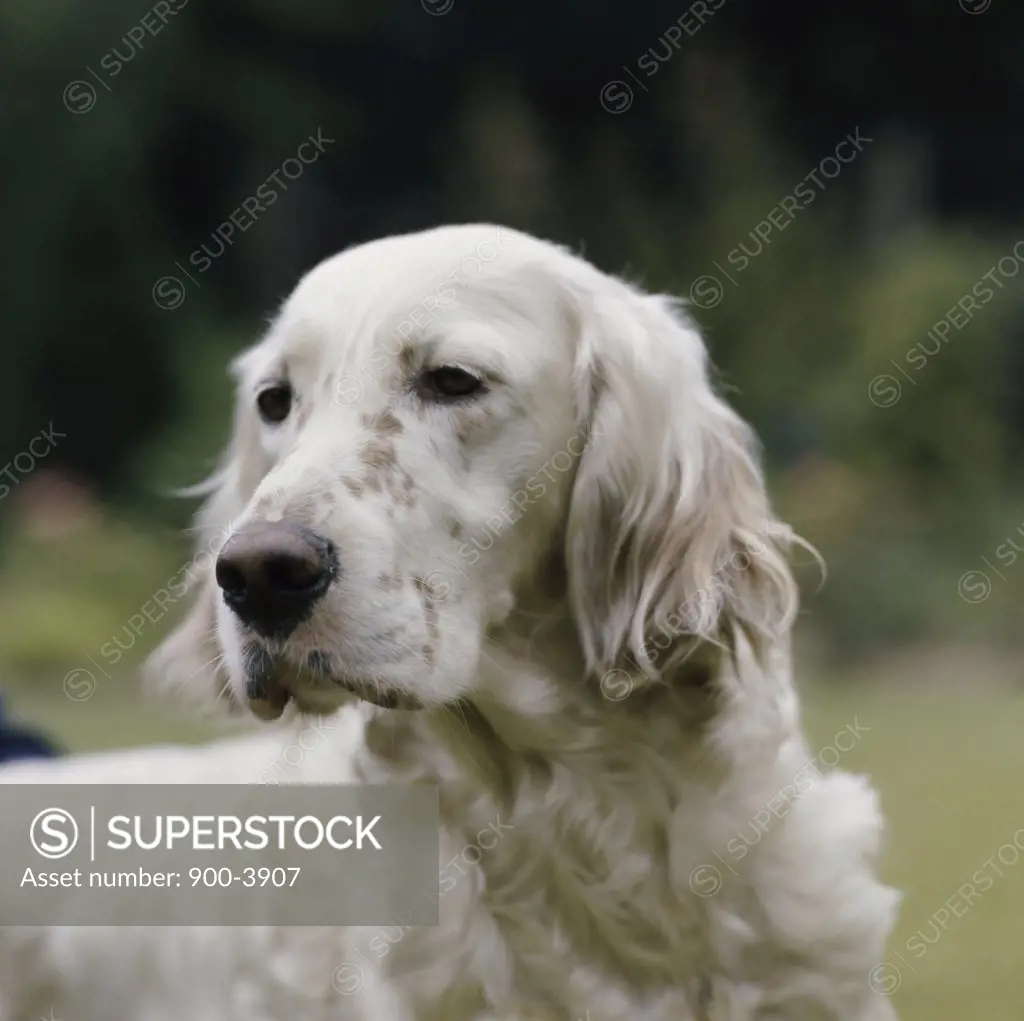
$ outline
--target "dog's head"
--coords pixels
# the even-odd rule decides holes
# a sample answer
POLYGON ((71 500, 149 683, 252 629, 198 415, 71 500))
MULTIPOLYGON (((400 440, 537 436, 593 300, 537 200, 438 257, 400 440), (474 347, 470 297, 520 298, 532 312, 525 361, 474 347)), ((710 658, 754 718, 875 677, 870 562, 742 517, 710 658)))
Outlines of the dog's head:
POLYGON ((312 270, 289 298, 264 339, 234 365, 239 385, 234 435, 199 518, 204 560, 193 613, 156 653, 151 665, 170 682, 224 690, 265 717, 279 714, 290 697, 304 710, 331 711, 352 694, 391 707, 431 706, 473 696, 485 645, 558 551, 558 577, 574 616, 588 673, 624 670, 644 681, 668 678, 698 643, 728 644, 741 631, 756 648, 783 633, 795 612, 796 591, 782 554, 791 534, 770 516, 751 432, 713 392, 703 345, 692 323, 665 298, 642 293, 555 246, 494 226, 464 226, 392 238, 349 250, 312 270))

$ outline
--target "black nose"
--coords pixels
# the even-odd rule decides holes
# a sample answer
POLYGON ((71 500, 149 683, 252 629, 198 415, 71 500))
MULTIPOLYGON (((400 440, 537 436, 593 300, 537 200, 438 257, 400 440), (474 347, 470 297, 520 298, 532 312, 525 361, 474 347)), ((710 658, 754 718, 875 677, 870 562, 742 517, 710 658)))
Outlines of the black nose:
POLYGON ((325 593, 337 571, 336 553, 330 541, 299 524, 283 521, 278 523, 264 524, 237 533, 226 542, 216 562, 215 575, 226 603, 241 621, 266 637, 284 638, 311 612, 315 603, 325 593))

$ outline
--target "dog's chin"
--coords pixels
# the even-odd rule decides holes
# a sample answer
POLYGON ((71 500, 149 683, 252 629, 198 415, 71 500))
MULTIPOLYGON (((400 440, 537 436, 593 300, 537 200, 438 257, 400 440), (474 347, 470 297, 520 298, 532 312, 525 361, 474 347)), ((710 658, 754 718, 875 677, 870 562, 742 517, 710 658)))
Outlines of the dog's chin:
POLYGON ((301 713, 309 715, 330 715, 356 698, 386 709, 416 710, 424 707, 418 699, 376 679, 367 679, 338 671, 325 671, 319 663, 312 667, 308 661, 298 664, 283 656, 274 657, 264 649, 252 647, 245 652, 246 674, 244 684, 244 704, 260 720, 271 721, 280 718, 291 703, 301 713))

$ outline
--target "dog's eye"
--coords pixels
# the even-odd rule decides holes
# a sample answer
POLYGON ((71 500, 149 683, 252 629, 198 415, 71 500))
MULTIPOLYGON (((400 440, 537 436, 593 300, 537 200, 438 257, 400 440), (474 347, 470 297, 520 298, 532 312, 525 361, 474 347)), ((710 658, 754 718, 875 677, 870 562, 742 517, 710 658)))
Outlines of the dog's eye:
POLYGON ((443 366, 424 373, 420 381, 420 386, 424 396, 436 399, 452 399, 469 397, 485 391, 484 381, 470 372, 455 366, 443 366))
POLYGON ((260 392, 257 398, 258 409, 263 420, 269 423, 280 423, 287 417, 291 409, 293 394, 289 384, 279 384, 268 387, 260 392))

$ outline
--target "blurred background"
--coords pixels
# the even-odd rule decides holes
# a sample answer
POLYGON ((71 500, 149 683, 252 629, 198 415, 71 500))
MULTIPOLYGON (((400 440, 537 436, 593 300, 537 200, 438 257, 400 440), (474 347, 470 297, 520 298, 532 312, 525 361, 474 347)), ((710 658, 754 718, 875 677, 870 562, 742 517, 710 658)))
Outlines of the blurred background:
POLYGON ((731 400, 763 436, 773 492, 784 517, 822 551, 828 580, 807 567, 798 637, 811 743, 878 784, 891 829, 885 874, 908 891, 894 948, 875 979, 908 1019, 1020 1019, 1024 993, 1019 967, 1024 925, 1024 797, 1024 667, 1020 655, 1024 581, 1024 273, 1024 8, 1007 0, 909 0, 895 4, 547 0, 503 5, 472 0, 216 0, 9 1, 0 8, 5 248, 4 399, 0 403, 0 681, 10 712, 70 749, 207 738, 215 727, 143 698, 135 669, 182 611, 152 599, 186 564, 191 503, 168 495, 207 474, 226 433, 231 400, 225 362, 251 341, 299 276, 324 256, 367 239, 453 221, 499 221, 573 246, 603 268, 690 299, 731 400))

